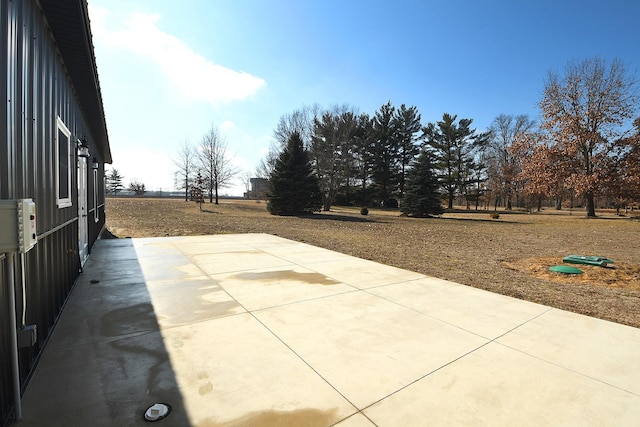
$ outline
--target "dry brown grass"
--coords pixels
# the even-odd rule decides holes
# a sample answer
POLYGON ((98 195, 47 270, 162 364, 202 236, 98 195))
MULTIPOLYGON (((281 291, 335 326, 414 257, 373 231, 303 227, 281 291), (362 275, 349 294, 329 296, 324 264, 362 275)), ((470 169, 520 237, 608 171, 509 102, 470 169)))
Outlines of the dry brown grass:
POLYGON ((640 221, 618 217, 609 212, 599 212, 600 218, 587 219, 582 212, 567 213, 550 210, 532 214, 500 212, 500 219, 491 219, 488 211, 447 213, 440 218, 419 219, 403 217, 396 211, 369 209, 369 216, 361 216, 358 208, 335 207, 331 212, 305 217, 280 217, 267 214, 264 202, 248 201, 222 201, 220 205, 205 204, 201 213, 195 203, 169 199, 119 199, 107 199, 107 228, 118 237, 141 237, 241 233, 267 233, 499 293, 640 328, 640 234, 640 221), (586 274, 571 276, 548 272, 548 266, 562 264, 562 258, 570 254, 606 256, 616 262, 609 268, 579 266, 586 274))

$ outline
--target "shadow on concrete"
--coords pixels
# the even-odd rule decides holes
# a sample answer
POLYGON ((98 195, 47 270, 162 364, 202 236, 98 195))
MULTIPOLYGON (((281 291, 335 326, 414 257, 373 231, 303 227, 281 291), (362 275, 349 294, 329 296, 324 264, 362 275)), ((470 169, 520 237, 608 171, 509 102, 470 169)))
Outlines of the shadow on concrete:
POLYGON ((162 421, 162 425, 190 426, 183 399, 163 338, 132 239, 109 239, 98 241, 64 309, 23 398, 23 419, 16 426, 148 426, 149 422, 144 419, 145 411, 155 403, 166 403, 172 408, 171 413, 162 421))

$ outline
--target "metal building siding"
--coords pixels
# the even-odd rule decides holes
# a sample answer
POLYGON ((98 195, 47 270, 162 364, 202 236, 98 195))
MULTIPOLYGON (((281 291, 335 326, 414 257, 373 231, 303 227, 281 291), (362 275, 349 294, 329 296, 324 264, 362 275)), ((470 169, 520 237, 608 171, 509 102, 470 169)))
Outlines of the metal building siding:
MULTIPOLYGON (((15 24, 8 12, 8 3, 0 0, 0 26, 5 30, 0 33, 0 65, 6 72, 6 81, 0 81, 0 95, 2 99, 0 106, 0 113, 2 117, 0 121, 0 170, 0 196, 4 197, 10 190, 10 179, 13 175, 13 146, 8 143, 9 133, 9 110, 8 105, 10 101, 8 95, 15 70, 10 65, 11 52, 7 42, 14 30, 15 24)), ((7 422, 12 406, 11 372, 7 367, 11 364, 10 353, 0 350, 0 420, 3 424, 7 422)), ((4 254, 0 254, 0 269, 2 273, 0 277, 0 314, 0 348, 4 349, 9 348, 10 343, 9 334, 9 309, 7 281, 7 274, 5 265, 7 260, 4 254)))
POLYGON ((8 100, 7 93, 7 85, 9 81, 9 76, 10 70, 8 64, 8 60, 7 43, 9 30, 8 15, 6 8, 6 3, 0 0, 0 28, 5 30, 0 32, 0 69, 6 70, 2 77, 7 81, 0 81, 0 175, 0 194, 6 194, 8 191, 8 178, 10 174, 8 169, 9 146, 6 142, 8 133, 7 118, 7 104, 8 100))
MULTIPOLYGON (((4 368, 11 365, 10 353, 4 351, 0 351, 0 425, 4 425, 7 421, 12 407, 11 371, 4 368)), ((9 348, 10 344, 9 330, 4 325, 9 325, 9 311, 6 303, 8 296, 6 286, 0 286, 0 348, 9 348)), ((5 265, 5 255, 0 253, 0 278, 4 279, 6 274, 5 265)))
MULTIPOLYGON (((7 70, 3 77, 7 81, 0 81, 0 196, 8 192, 8 178, 10 174, 8 169, 9 147, 7 143, 8 128, 7 123, 7 87, 9 80, 9 74, 7 44, 9 29, 7 6, 6 1, 0 1, 0 28, 5 29, 0 32, 0 69, 7 70)), ((8 422, 12 404, 11 389, 11 371, 5 368, 11 364, 10 354, 6 351, 0 351, 0 424, 4 425, 8 422)), ((6 259, 5 255, 0 253, 0 349, 6 349, 10 347, 9 328, 5 325, 9 324, 8 290, 6 284, 7 279, 5 267, 6 259)))
MULTIPOLYGON (((26 305, 26 324, 37 324, 38 340, 34 347, 19 350, 20 378, 24 388, 48 336, 80 271, 80 261, 78 256, 77 157, 71 159, 71 194, 72 206, 60 209, 56 203, 56 117, 60 117, 71 132, 71 139, 86 137, 91 155, 98 160, 98 188, 94 188, 91 158, 88 162, 88 225, 89 247, 93 245, 104 224, 104 161, 111 161, 99 90, 91 81, 96 76, 77 82, 85 71, 71 70, 64 60, 43 7, 45 3, 54 8, 57 4, 76 14, 76 19, 67 19, 58 12, 58 35, 61 22, 78 27, 72 31, 86 31, 84 19, 78 24, 78 14, 86 16, 86 2, 82 0, 1 0, 0 5, 0 66, 5 70, 0 83, 0 199, 32 198, 36 201, 38 244, 25 255, 26 305), (99 210, 99 222, 93 220, 95 208, 99 210), (93 193, 98 190, 98 203, 94 203, 93 193), (95 112, 99 117, 86 117, 95 112)), ((8 423, 13 405, 9 345, 6 257, 0 253, 0 426, 8 423)), ((21 287, 17 286, 17 320, 22 323, 22 300, 21 287)), ((16 261, 16 282, 21 283, 21 270, 16 261)), ((73 66, 82 68, 82 58, 73 58, 73 66)), ((88 76, 96 70, 87 70, 88 76)), ((89 63, 94 60, 91 52, 89 63)))

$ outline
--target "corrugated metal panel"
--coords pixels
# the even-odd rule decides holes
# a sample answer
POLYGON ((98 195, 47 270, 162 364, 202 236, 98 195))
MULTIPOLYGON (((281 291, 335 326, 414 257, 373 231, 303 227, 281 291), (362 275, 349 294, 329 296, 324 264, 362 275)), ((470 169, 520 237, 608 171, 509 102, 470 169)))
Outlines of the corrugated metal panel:
MULTIPOLYGON (((42 1, 42 5, 62 6, 59 12, 47 17, 36 0, 1 0, 0 8, 0 66, 7 70, 6 80, 0 82, 0 199, 32 198, 36 201, 38 244, 25 255, 26 302, 26 323, 38 325, 38 341, 34 347, 19 350, 20 376, 24 387, 44 343, 79 273, 78 238, 77 177, 74 163, 72 170, 72 206, 59 209, 56 203, 56 156, 55 152, 56 118, 60 117, 72 133, 72 139, 86 137, 92 155, 100 165, 97 176, 99 184, 97 202, 93 202, 93 172, 89 166, 88 188, 90 213, 88 229, 89 245, 93 244, 104 224, 103 162, 111 159, 95 70, 92 49, 89 39, 89 69, 82 62, 82 49, 88 49, 84 40, 82 45, 61 36, 57 43, 73 43, 72 48, 56 45, 52 35, 53 29, 68 26, 69 34, 89 34, 85 0, 42 1), (95 209, 100 210, 99 222, 92 221, 95 209), (65 7, 76 14, 67 16, 63 12, 65 7), (64 63, 68 57, 72 63, 64 63)), ((6 258, 0 253, 0 426, 7 422, 13 405, 8 347, 8 315, 6 258)), ((21 321, 22 292, 16 307, 21 321)), ((21 281, 19 265, 16 261, 17 280, 21 281)))
MULTIPOLYGON (((3 367, 10 366, 11 361, 9 352, 4 351, 0 351, 0 379, 0 424, 5 425, 8 421, 13 402, 12 395, 12 391, 11 372, 3 367)), ((9 325, 9 310, 7 290, 6 286, 0 286, 0 325, 9 325)), ((0 327, 0 348, 7 349, 10 345, 9 330, 5 327, 0 327)), ((5 263, 5 258, 4 254, 0 254, 0 278, 5 278, 6 272, 4 265, 5 263)))
POLYGON ((75 87, 83 110, 88 118, 89 126, 93 132, 102 156, 107 163, 111 163, 111 155, 108 142, 107 131, 96 64, 91 37, 90 27, 86 0, 40 0, 41 6, 45 13, 47 20, 75 87))
MULTIPOLYGON (((13 151, 14 147, 6 142, 9 135, 8 117, 9 91, 9 84, 13 79, 14 69, 9 66, 10 49, 9 42, 10 35, 14 30, 15 24, 13 14, 10 19, 6 1, 0 1, 0 24, 3 31, 0 31, 0 67, 7 70, 6 81, 0 81, 0 127, 0 195, 9 194, 10 190, 10 178, 13 174, 13 151)), ((6 368, 12 365, 9 351, 0 351, 0 421, 3 425, 8 422, 13 403, 11 383, 11 370, 6 368)), ((6 260, 4 254, 0 254, 0 314, 0 348, 9 349, 9 313, 8 290, 6 283, 6 270, 5 266, 6 260)))
POLYGON ((4 1, 0 1, 0 28, 4 29, 0 34, 0 68, 7 71, 6 76, 7 81, 0 81, 0 166, 0 194, 7 194, 9 190, 9 177, 12 173, 9 169, 9 145, 5 142, 8 134, 7 107, 8 100, 7 93, 7 86, 10 80, 10 71, 8 61, 9 57, 7 47, 8 43, 9 27, 7 5, 4 1))

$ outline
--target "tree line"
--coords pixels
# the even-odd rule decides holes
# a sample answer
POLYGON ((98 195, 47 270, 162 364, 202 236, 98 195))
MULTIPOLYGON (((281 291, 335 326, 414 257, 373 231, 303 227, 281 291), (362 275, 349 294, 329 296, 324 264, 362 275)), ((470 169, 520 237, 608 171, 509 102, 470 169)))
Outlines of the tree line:
MULTIPOLYGON (((509 209, 514 206, 539 207, 544 200, 555 199, 559 208, 565 199, 585 205, 588 216, 595 216, 595 197, 607 197, 619 206, 640 200, 640 119, 635 116, 638 110, 638 90, 636 77, 617 59, 608 65, 600 58, 567 63, 564 74, 549 72, 540 104, 541 121, 538 125, 526 115, 498 115, 486 131, 480 132, 472 127, 473 119, 444 113, 439 121, 422 124, 417 107, 402 104, 397 108, 389 101, 371 115, 344 104, 323 110, 319 105, 305 106, 281 117, 274 132, 275 142, 255 172, 262 178, 272 178, 281 155, 292 148, 291 139, 299 139, 318 185, 321 209, 328 211, 333 204, 353 204, 364 206, 393 204, 398 199, 404 204, 422 199, 422 205, 436 206, 426 200, 423 193, 427 192, 451 209, 457 197, 462 197, 468 204, 492 199, 495 209, 499 205, 509 209)), ((413 214, 437 213, 420 206, 413 214)))
POLYGON ((107 194, 117 195, 119 191, 126 190, 132 192, 136 196, 143 196, 147 192, 145 184, 137 178, 133 178, 129 181, 129 185, 125 187, 123 183, 124 177, 117 168, 112 168, 106 171, 105 178, 105 189, 107 194))

